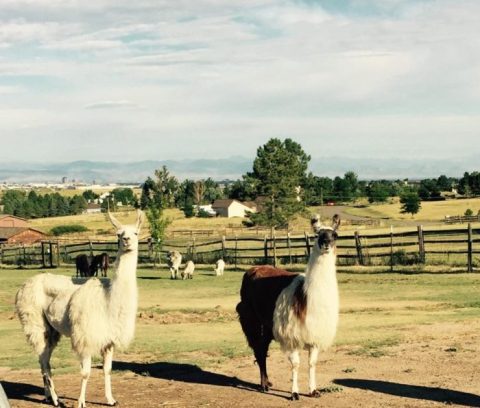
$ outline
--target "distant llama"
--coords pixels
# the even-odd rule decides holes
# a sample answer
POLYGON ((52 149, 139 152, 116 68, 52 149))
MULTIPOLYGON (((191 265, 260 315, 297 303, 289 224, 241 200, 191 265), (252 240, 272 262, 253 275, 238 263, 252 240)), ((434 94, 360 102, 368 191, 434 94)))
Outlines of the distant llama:
POLYGON ((316 234, 315 242, 304 274, 293 274, 283 270, 269 266, 254 267, 244 274, 241 289, 241 301, 237 306, 240 322, 249 344, 253 351, 260 370, 260 383, 262 391, 267 391, 271 385, 268 378, 266 360, 269 346, 272 338, 279 342, 282 350, 286 352, 292 366, 292 383, 291 396, 292 400, 299 400, 298 371, 300 361, 299 350, 306 348, 309 353, 309 395, 317 398, 320 394, 316 386, 315 371, 319 351, 323 351, 331 345, 336 333, 339 310, 339 299, 336 275, 336 241, 340 218, 336 215, 333 219, 332 227, 321 226, 318 217, 312 219, 312 226, 316 234))
POLYGON ((193 279, 193 275, 195 267, 193 261, 189 260, 186 264, 184 269, 181 273, 181 276, 183 280, 188 279, 193 279))
POLYGON ((102 355, 105 380, 105 394, 108 405, 112 406, 117 404, 111 392, 111 370, 114 347, 124 348, 132 341, 134 334, 138 295, 137 291, 136 274, 138 254, 138 236, 143 220, 143 213, 138 211, 136 225, 121 225, 112 214, 108 213, 110 220, 116 229, 119 240, 119 248, 116 259, 114 275, 110 283, 103 283, 97 278, 90 279, 82 285, 74 284, 71 279, 65 276, 46 274, 39 274, 27 280, 16 295, 16 309, 28 341, 38 355, 43 378, 46 398, 56 406, 60 405, 51 374, 50 357, 62 334, 71 337, 72 348, 80 359, 82 380, 78 408, 85 408, 86 388, 91 370, 91 360, 93 355, 102 355))
POLYGON ((214 271, 216 276, 223 276, 225 267, 225 263, 223 259, 218 259, 215 265, 214 271))
POLYGON ((179 271, 182 261, 182 257, 181 253, 175 250, 173 251, 169 251, 167 255, 167 264, 170 270, 171 275, 171 279, 177 279, 178 277, 179 271))

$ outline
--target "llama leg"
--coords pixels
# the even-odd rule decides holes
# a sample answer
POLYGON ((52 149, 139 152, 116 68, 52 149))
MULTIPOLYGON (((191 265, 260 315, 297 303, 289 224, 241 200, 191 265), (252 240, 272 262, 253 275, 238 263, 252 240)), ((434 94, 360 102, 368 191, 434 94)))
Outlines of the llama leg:
POLYGON ((55 391, 54 383, 52 379, 52 375, 51 370, 50 361, 52 353, 58 342, 60 338, 60 334, 48 325, 45 334, 44 334, 46 342, 45 346, 42 352, 40 353, 39 358, 44 385, 45 395, 46 401, 51 401, 54 406, 58 406, 59 404, 58 396, 55 391))
POLYGON ((111 347, 106 348, 103 354, 103 367, 105 379, 105 394, 107 401, 108 405, 113 406, 117 404, 116 400, 113 397, 111 387, 111 371, 112 367, 113 351, 114 349, 112 345, 111 347))
POLYGON ((57 396, 52 378, 50 362, 50 358, 53 350, 47 346, 44 351, 40 354, 39 358, 43 380, 44 385, 45 395, 46 401, 51 401, 53 405, 57 407, 59 405, 58 396, 57 396))
POLYGON ((317 347, 310 347, 309 350, 309 388, 310 396, 313 397, 320 397, 320 393, 318 389, 317 391, 316 384, 316 365, 318 358, 318 353, 319 351, 317 347))
POLYGON ((85 408, 86 406, 85 397, 86 399, 86 388, 88 380, 90 375, 91 369, 91 356, 87 356, 82 358, 81 365, 81 376, 82 374, 81 390, 80 395, 78 401, 78 408, 85 408))
POLYGON ((298 377, 298 372, 300 361, 299 350, 295 350, 290 353, 288 357, 290 362, 292 366, 292 384, 291 399, 294 400, 299 400, 298 377))

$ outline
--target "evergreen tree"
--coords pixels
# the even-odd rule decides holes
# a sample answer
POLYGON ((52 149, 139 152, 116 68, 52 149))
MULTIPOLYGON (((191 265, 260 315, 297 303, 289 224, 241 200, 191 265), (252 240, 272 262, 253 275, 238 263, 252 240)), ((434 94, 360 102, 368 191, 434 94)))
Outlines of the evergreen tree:
POLYGON ((304 209, 305 205, 297 190, 305 184, 307 167, 310 157, 303 150, 301 145, 290 139, 281 140, 274 138, 257 149, 257 155, 253 164, 253 171, 244 177, 244 181, 256 187, 255 195, 265 197, 259 212, 249 214, 250 220, 255 224, 268 226, 273 228, 288 225, 289 221, 298 213, 304 209))

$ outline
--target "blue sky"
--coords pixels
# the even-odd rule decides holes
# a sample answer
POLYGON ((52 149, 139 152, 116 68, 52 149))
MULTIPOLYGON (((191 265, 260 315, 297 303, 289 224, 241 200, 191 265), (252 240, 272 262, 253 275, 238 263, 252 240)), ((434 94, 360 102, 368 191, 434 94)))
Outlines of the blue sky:
POLYGON ((98 0, 91 2, 76 0, 2 0, 0 11, 0 161, 29 160, 43 162, 85 159, 115 161, 187 158, 218 158, 236 155, 253 156, 257 147, 272 137, 294 138, 314 157, 342 156, 351 157, 455 158, 479 153, 480 107, 480 2, 475 0, 293 0, 289 1, 247 0, 136 0, 98 0), (14 156, 21 149, 21 157, 14 156))

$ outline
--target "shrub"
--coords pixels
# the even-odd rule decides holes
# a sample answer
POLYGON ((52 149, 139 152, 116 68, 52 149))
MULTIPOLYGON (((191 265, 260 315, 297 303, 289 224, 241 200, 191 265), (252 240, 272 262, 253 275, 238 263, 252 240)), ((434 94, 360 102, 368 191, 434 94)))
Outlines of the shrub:
POLYGON ((50 230, 51 234, 57 236, 70 233, 75 233, 89 231, 87 230, 89 229, 82 225, 76 224, 72 224, 68 225, 63 225, 57 226, 55 227, 50 230))
POLYGON ((465 211, 464 215, 467 216, 473 216, 473 211, 469 208, 465 211))
POLYGON ((394 265, 412 265, 421 263, 421 259, 420 254, 416 253, 407 253, 406 251, 402 250, 396 250, 392 255, 392 260, 394 265))

